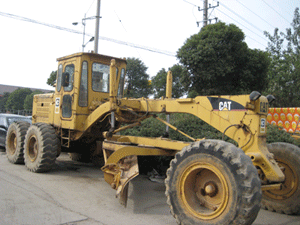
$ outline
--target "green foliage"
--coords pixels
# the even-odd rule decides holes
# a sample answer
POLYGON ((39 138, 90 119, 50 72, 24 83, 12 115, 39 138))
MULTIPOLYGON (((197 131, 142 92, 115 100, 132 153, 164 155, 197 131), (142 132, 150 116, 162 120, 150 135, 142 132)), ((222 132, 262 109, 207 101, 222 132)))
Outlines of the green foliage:
POLYGON ((148 97, 151 93, 151 85, 149 81, 149 76, 146 72, 147 68, 141 60, 136 58, 127 58, 127 71, 125 83, 125 97, 131 97, 135 98, 142 97, 148 97))
POLYGON ((143 121, 142 120, 141 126, 137 126, 126 130, 121 132, 122 135, 138 136, 147 137, 159 137, 163 135, 165 131, 165 125, 163 124, 159 121, 151 117, 143 121))
MULTIPOLYGON (((222 133, 198 118, 192 115, 188 114, 183 114, 172 114, 170 117, 170 123, 176 127, 180 130, 192 137, 196 139, 200 139, 204 138, 209 139, 222 139, 222 133)), ((147 137, 160 137, 164 135, 166 130, 166 125, 157 120, 153 118, 149 118, 143 121, 141 126, 140 126, 129 129, 122 132, 121 131, 122 135, 140 136, 147 137)), ((191 140, 173 129, 169 128, 169 138, 173 140, 191 142, 191 140)), ((234 141, 225 136, 223 140, 234 143, 234 141)), ((162 119, 166 120, 166 115, 159 115, 162 119)))
POLYGON ((253 49, 248 49, 247 58, 248 56, 248 61, 245 68, 244 73, 244 78, 242 78, 247 80, 247 82, 245 87, 246 89, 247 87, 246 92, 243 93, 249 94, 254 90, 261 92, 267 88, 267 74, 269 69, 270 61, 269 54, 266 52, 261 51, 256 49, 252 50, 253 49))
MULTIPOLYGON (((192 137, 196 139, 200 139, 204 138, 209 139, 222 139, 223 134, 211 126, 195 116, 188 114, 183 114, 172 114, 170 117, 170 123, 180 130, 192 137)), ((148 137, 160 137, 165 134, 166 126, 162 123, 156 119, 151 117, 143 121, 141 126, 138 126, 121 132, 122 135, 126 135, 148 137)), ((280 128, 280 127, 268 124, 267 127, 267 143, 278 142, 284 142, 293 144, 297 144, 297 143, 290 133, 288 133, 280 128)), ((190 142, 192 141, 178 132, 170 128, 169 138, 173 140, 190 142)), ((235 142, 226 136, 224 136, 224 140, 232 143, 236 145, 236 142, 235 142)), ((162 119, 166 120, 166 115, 159 115, 162 119)))
POLYGON ((52 71, 49 78, 47 80, 47 84, 53 87, 54 87, 56 83, 57 71, 52 71))
POLYGON ((267 37, 268 37, 269 41, 267 50, 270 55, 271 59, 271 65, 268 74, 268 86, 266 94, 271 94, 275 96, 276 100, 273 104, 274 107, 285 107, 298 106, 300 101, 300 45, 299 41, 300 37, 300 21, 299 8, 295 8, 294 16, 291 28, 286 29, 286 33, 280 32, 278 28, 275 29, 273 35, 267 32, 264 32, 267 37))
POLYGON ((32 94, 27 95, 24 101, 24 109, 27 110, 32 110, 33 104, 33 96, 37 94, 43 94, 43 92, 39 91, 35 91, 31 93, 32 94))
POLYGON ((24 88, 22 89, 18 88, 18 89, 11 93, 9 96, 5 105, 5 107, 8 111, 9 109, 18 110, 22 110, 24 105, 24 101, 27 95, 31 94, 33 92, 28 88, 24 88))
MULTIPOLYGON (((199 139, 203 138, 210 139, 222 139, 223 134, 208 124, 196 117, 192 115, 186 114, 172 114, 170 119, 170 123, 193 138, 199 139)), ((126 135, 148 137, 162 137, 165 133, 166 126, 159 121, 153 118, 148 118, 142 122, 142 126, 132 128, 121 132, 122 135, 126 135)), ((145 174, 146 173, 152 171, 153 168, 161 174, 165 174, 166 170, 168 167, 169 163, 172 158, 168 157, 163 157, 139 157, 140 172, 145 174)), ((300 141, 295 140, 291 135, 280 128, 280 127, 267 124, 267 143, 278 142, 284 142, 294 144, 300 146, 300 141)), ((173 140, 191 142, 191 140, 187 138, 178 132, 170 129, 169 138, 173 140)), ((226 141, 237 145, 237 143, 231 139, 224 135, 224 141, 226 141)), ((158 115, 165 120, 166 115, 158 115)))
POLYGON ((0 97, 0 109, 1 111, 5 111, 5 106, 7 101, 10 94, 9 92, 5 92, 3 95, 3 96, 0 97))
POLYGON ((198 96, 199 95, 196 90, 192 90, 189 92, 187 97, 190 98, 194 98, 198 96))
MULTIPOLYGON (((172 66, 169 70, 172 71, 173 82, 172 83, 172 97, 176 98, 180 98, 181 97, 185 94, 185 90, 182 84, 181 83, 181 77, 188 76, 187 72, 185 68, 178 64, 172 66)), ((156 76, 152 78, 152 87, 154 92, 154 96, 155 98, 159 98, 163 96, 165 96, 166 90, 166 85, 167 71, 163 68, 158 72, 156 76)))
MULTIPOLYGON (((223 134, 219 131, 210 125, 195 116, 188 114, 176 114, 171 116, 172 125, 173 125, 190 136, 196 139, 203 139, 201 138, 210 139, 222 139, 223 134)), ((170 132, 170 138, 174 140, 187 141, 191 141, 190 139, 182 135, 176 131, 171 129, 170 132)), ((224 140, 235 144, 235 142, 227 137, 228 136, 224 136, 224 140)))
POLYGON ((269 64, 268 55, 260 50, 250 50, 244 40, 245 36, 243 32, 236 26, 232 24, 227 25, 224 23, 220 22, 202 28, 200 32, 188 38, 183 46, 178 50, 177 55, 180 61, 188 70, 190 74, 185 76, 182 80, 185 87, 189 92, 194 91, 199 95, 240 94, 249 93, 254 90, 261 91, 265 88, 266 75, 269 64))
MULTIPOLYGON (((186 114, 177 114, 179 115, 174 115, 175 118, 173 118, 173 114, 171 117, 173 121, 173 125, 190 136, 194 138, 200 139, 203 138, 212 138, 214 135, 211 128, 207 127, 205 122, 196 117, 192 115, 186 114), (207 132, 204 130, 208 129, 208 131, 207 132)), ((170 138, 175 139, 173 140, 187 141, 191 141, 191 140, 172 129, 170 131, 170 138)))
MULTIPOLYGON (((170 117, 170 123, 185 133, 194 138, 200 139, 204 138, 211 139, 222 139, 222 133, 215 129, 198 118, 192 115, 186 114, 171 114, 170 117)), ((135 127, 121 132, 122 135, 138 136, 147 137, 161 137, 165 135, 166 129, 166 125, 165 125, 156 119, 152 118, 148 118, 142 122, 142 126, 135 127)), ((160 174, 164 174, 169 166, 169 162, 173 157, 156 156, 154 157, 139 157, 139 163, 140 173, 146 174, 154 169, 160 174)), ((178 132, 173 130, 174 129, 169 128, 169 138, 173 140, 183 141, 190 142, 192 141, 178 132)), ((225 136, 223 140, 236 144, 234 141, 225 136)), ((159 115, 162 119, 166 120, 166 115, 159 115)))
POLYGON ((273 125, 268 124, 267 127, 267 143, 280 142, 284 142, 293 144, 298 145, 300 144, 291 136, 291 134, 281 129, 280 127, 273 125))
POLYGON ((163 67, 157 74, 156 76, 152 78, 151 83, 153 90, 154 94, 154 98, 159 98, 163 96, 165 96, 166 90, 166 82, 167 72, 163 67))

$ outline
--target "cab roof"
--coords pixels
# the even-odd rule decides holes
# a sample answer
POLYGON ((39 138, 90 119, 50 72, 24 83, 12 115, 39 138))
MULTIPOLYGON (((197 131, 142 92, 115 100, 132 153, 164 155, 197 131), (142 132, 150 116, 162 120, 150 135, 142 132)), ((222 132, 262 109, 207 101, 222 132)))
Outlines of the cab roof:
POLYGON ((126 59, 124 58, 120 58, 109 56, 93 53, 79 52, 81 53, 76 53, 62 57, 58 58, 57 59, 58 63, 60 61, 66 60, 72 58, 78 57, 87 56, 91 58, 96 58, 109 60, 110 61, 112 59, 116 59, 118 61, 122 61, 126 63, 126 59))

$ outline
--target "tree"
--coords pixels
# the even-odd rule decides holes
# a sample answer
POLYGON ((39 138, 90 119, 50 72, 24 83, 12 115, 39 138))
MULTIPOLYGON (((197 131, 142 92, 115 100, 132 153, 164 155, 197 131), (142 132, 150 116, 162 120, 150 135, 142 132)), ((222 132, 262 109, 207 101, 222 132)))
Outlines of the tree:
POLYGON ((5 108, 8 110, 23 110, 24 105, 24 101, 27 95, 31 94, 33 92, 28 88, 22 88, 24 89, 19 88, 10 94, 6 103, 5 108))
POLYGON ((147 68, 141 60, 136 58, 127 58, 127 71, 125 85, 125 96, 128 97, 138 98, 139 97, 148 97, 151 93, 151 85, 149 81, 149 76, 146 72, 147 68))
POLYGON ((5 106, 7 101, 10 94, 9 92, 4 92, 3 96, 0 97, 0 109, 1 113, 3 111, 5 111, 5 106))
POLYGON ((57 71, 52 71, 49 78, 47 80, 47 84, 53 87, 55 86, 57 74, 57 71))
MULTIPOLYGON (((181 83, 181 77, 187 76, 187 72, 185 68, 182 66, 178 64, 172 66, 169 70, 172 71, 173 82, 172 93, 172 97, 177 98, 181 97, 185 94, 185 90, 182 84, 181 83)), ((157 98, 164 96, 165 96, 166 90, 166 85, 167 71, 163 68, 158 72, 156 76, 152 78, 151 82, 154 93, 154 97, 157 98)))
POLYGON ((293 21, 290 28, 286 29, 286 33, 280 32, 278 28, 275 29, 273 35, 265 31, 264 34, 268 37, 269 41, 267 51, 269 52, 271 60, 271 64, 270 68, 268 72, 268 84, 267 93, 275 96, 276 100, 273 104, 273 106, 280 107, 298 106, 300 101, 300 42, 299 44, 300 36, 300 21, 299 8, 295 8, 293 21))
POLYGON ((244 78, 247 82, 245 88, 245 92, 243 93, 249 93, 254 90, 262 92, 262 91, 266 89, 268 85, 267 78, 267 74, 269 69, 270 61, 269 54, 260 50, 256 49, 248 49, 248 51, 247 56, 248 60, 245 67, 244 74, 244 78))
POLYGON ((24 106, 23 106, 25 110, 32 110, 33 104, 33 99, 34 95, 39 94, 43 94, 43 92, 37 90, 37 91, 32 92, 31 94, 27 95, 24 101, 24 106))
POLYGON ((197 34, 191 36, 177 52, 177 56, 180 61, 188 70, 190 74, 183 77, 182 82, 189 92, 196 93, 201 95, 238 94, 248 93, 254 90, 261 91, 266 87, 266 74, 269 63, 268 55, 260 50, 250 50, 244 40, 245 35, 238 27, 233 24, 226 25, 225 23, 220 22, 218 23, 206 26, 197 34))

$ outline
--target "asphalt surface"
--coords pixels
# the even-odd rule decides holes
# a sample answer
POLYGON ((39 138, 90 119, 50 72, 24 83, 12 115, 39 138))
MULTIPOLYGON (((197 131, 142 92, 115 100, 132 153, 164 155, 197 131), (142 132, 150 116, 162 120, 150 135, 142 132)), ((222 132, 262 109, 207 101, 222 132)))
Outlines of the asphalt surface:
MULTIPOLYGON (((175 225, 176 221, 169 212, 169 208, 166 201, 164 184, 150 181, 147 176, 139 176, 130 183, 127 208, 121 206, 115 196, 115 192, 104 180, 102 171, 97 167, 91 164, 80 163, 71 161, 67 155, 63 153, 57 160, 54 169, 50 172, 41 174, 29 172, 24 165, 14 165, 8 162, 5 152, 0 152, 0 225, 21 225, 25 224, 36 225, 42 224, 49 225, 150 225, 175 225)), ((253 225, 300 225, 300 216, 289 216, 261 210, 253 225)))

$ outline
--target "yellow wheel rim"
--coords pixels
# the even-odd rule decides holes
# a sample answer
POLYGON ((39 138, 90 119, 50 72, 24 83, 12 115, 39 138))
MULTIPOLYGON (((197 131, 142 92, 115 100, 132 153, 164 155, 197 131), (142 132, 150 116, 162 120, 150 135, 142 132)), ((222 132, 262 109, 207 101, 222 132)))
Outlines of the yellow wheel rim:
POLYGON ((14 155, 16 151, 17 145, 17 137, 15 132, 14 132, 9 136, 8 143, 8 150, 10 155, 14 155))
POLYGON ((33 136, 30 136, 27 148, 27 152, 30 160, 33 162, 36 160, 38 153, 38 143, 37 139, 35 135, 31 135, 33 136))
POLYGON ((226 208, 228 204, 229 198, 229 188, 225 178, 220 170, 216 167, 210 164, 206 163, 195 163, 186 168, 181 177, 179 184, 180 196, 182 200, 183 204, 189 213, 195 217, 204 220, 209 220, 214 219, 223 213, 226 208))
POLYGON ((283 168, 283 172, 285 176, 285 180, 282 186, 282 189, 280 190, 273 190, 265 191, 264 194, 265 195, 273 199, 282 200, 286 199, 292 195, 298 188, 298 177, 296 172, 294 168, 291 166, 285 161, 281 159, 276 159, 276 161, 281 169, 282 168, 283 168))

